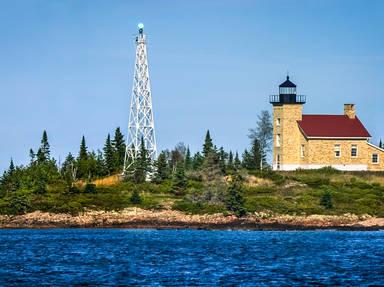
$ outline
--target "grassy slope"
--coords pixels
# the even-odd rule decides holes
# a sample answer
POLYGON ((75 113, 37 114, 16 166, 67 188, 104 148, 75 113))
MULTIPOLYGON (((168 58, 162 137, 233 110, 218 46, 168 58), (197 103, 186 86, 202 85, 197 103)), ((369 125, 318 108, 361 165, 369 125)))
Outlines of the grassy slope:
MULTIPOLYGON (((343 173, 325 169, 318 171, 299 171, 283 173, 256 174, 248 176, 244 194, 246 201, 246 207, 249 212, 269 211, 281 214, 342 214, 347 213, 376 215, 384 218, 384 173, 343 173), (320 205, 320 199, 327 190, 331 193, 333 208, 326 209, 320 205)), ((154 209, 171 208, 193 213, 212 213, 225 211, 225 207, 200 204, 193 204, 186 199, 185 195, 176 195, 169 193, 170 183, 159 185, 147 183, 140 185, 120 182, 114 177, 97 182, 97 193, 85 193, 81 188, 79 193, 69 194, 64 184, 58 184, 49 187, 48 192, 43 195, 28 195, 27 206, 26 212, 37 210, 61 213, 77 213, 85 208, 111 210, 117 210, 132 206, 130 199, 133 189, 139 189, 143 200, 139 206, 146 209, 154 209)), ((12 213, 7 206, 14 206, 20 204, 19 200, 9 196, 0 200, 0 213, 12 213)), ((186 194, 202 188, 202 183, 190 181, 186 194)))

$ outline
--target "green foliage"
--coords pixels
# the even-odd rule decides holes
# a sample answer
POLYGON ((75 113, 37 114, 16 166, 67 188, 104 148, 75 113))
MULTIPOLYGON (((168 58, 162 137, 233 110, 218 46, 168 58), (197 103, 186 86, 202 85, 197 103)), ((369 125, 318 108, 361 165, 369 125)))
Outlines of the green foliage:
POLYGON ((245 215, 246 214, 245 205, 245 201, 243 197, 243 186, 242 179, 239 174, 235 174, 232 179, 232 181, 229 186, 228 188, 228 192, 226 198, 226 205, 228 210, 234 213, 237 217, 241 217, 245 215))
POLYGON ((114 172, 116 167, 115 160, 116 158, 113 146, 111 141, 110 134, 108 134, 107 137, 103 150, 104 154, 105 166, 108 173, 109 174, 113 173, 114 172))
POLYGON ((93 193, 93 194, 97 193, 97 189, 95 184, 89 183, 88 182, 85 186, 84 191, 86 193, 93 193))
POLYGON ((250 151, 245 150, 244 154, 243 155, 243 159, 242 166, 247 169, 250 170, 260 170, 262 166, 265 166, 266 164, 265 156, 261 148, 260 141, 256 138, 252 140, 252 143, 250 151))
POLYGON ((157 183, 161 183, 170 178, 170 170, 167 163, 167 157, 165 152, 164 151, 160 153, 157 159, 154 164, 155 168, 155 172, 154 176, 153 181, 157 183))
MULTIPOLYGON (((257 120, 256 128, 249 130, 249 135, 248 135, 252 142, 253 146, 257 139, 258 145, 257 150, 257 154, 260 150, 261 158, 263 158, 271 151, 272 142, 273 138, 273 130, 272 117, 269 111, 263 110, 258 117, 258 122, 257 120)), ((264 166, 265 160, 261 161, 264 166)))
POLYGON ((134 189, 132 194, 130 198, 131 203, 137 205, 141 203, 142 203, 142 199, 140 195, 140 194, 137 189, 134 189))
POLYGON ((178 163, 180 164, 177 164, 175 172, 173 173, 171 190, 174 194, 178 195, 182 194, 185 189, 187 185, 187 179, 185 173, 184 165, 182 163, 178 163))
POLYGON ((140 149, 138 157, 136 158, 130 167, 130 169, 126 171, 126 179, 127 179, 137 184, 142 183, 146 181, 148 173, 151 171, 151 161, 145 146, 144 140, 142 137, 141 142, 140 149))
POLYGON ((117 127, 115 131, 114 138, 112 142, 112 144, 114 151, 114 170, 117 171, 122 171, 124 163, 126 147, 123 134, 122 133, 119 127, 117 127))
POLYGON ((207 130, 203 147, 203 154, 206 159, 211 152, 212 154, 213 148, 213 142, 211 138, 209 130, 207 130))
POLYGON ((322 195, 320 199, 320 205, 327 209, 331 209, 333 208, 332 197, 331 193, 329 191, 325 191, 322 195))
POLYGON ((316 170, 302 170, 287 172, 276 172, 268 168, 260 169, 259 160, 264 154, 257 138, 243 161, 243 168, 238 153, 226 152, 223 148, 217 149, 208 131, 206 136, 202 154, 198 151, 192 157, 189 148, 180 143, 171 151, 162 151, 153 167, 142 140, 139 154, 127 175, 128 181, 118 182, 110 186, 95 186, 92 180, 105 175, 120 172, 125 145, 120 130, 116 129, 113 141, 108 136, 104 149, 104 155, 100 152, 89 151, 83 136, 77 158, 69 153, 59 170, 56 161, 52 158, 47 133, 43 133, 42 139, 37 153, 30 149, 30 160, 27 166, 16 166, 12 159, 9 167, 0 178, 0 214, 21 214, 37 210, 51 212, 76 214, 87 209, 106 210, 120 210, 127 207, 136 206, 149 209, 161 209, 173 202, 172 208, 190 213, 231 213, 241 216, 248 212, 268 211, 283 214, 369 214, 384 217, 384 191, 383 180, 384 172, 341 172, 329 167, 316 170), (147 182, 148 175, 153 175, 153 182, 147 182), (84 182, 88 183, 80 190, 79 188, 84 182), (226 180, 233 178, 227 185, 226 180), (271 179, 262 181, 258 178, 271 179), (252 174, 255 177, 245 178, 252 174), (238 176, 240 172, 243 179, 238 176))

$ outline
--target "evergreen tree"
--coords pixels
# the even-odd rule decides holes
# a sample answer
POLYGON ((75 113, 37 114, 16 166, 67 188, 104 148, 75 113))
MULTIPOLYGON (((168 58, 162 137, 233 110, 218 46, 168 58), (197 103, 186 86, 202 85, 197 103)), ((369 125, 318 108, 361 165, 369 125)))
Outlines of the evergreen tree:
POLYGON ((114 138, 112 142, 113 148, 114 148, 115 158, 115 170, 118 171, 122 171, 123 169, 124 162, 125 158, 126 145, 124 139, 124 137, 119 127, 117 127, 115 131, 114 138))
POLYGON ((77 173, 79 178, 90 178, 89 169, 88 153, 86 144, 85 137, 83 136, 81 141, 79 154, 77 160, 77 173))
POLYGON ((199 153, 201 152, 197 152, 194 156, 192 162, 192 168, 195 170, 199 170, 202 166, 204 161, 204 157, 199 153))
POLYGON ((185 157, 185 168, 186 170, 190 170, 192 168, 192 164, 193 164, 190 151, 189 147, 187 147, 187 149, 185 157))
POLYGON ((205 137, 205 141, 203 147, 203 152, 204 158, 207 158, 209 154, 213 151, 213 142, 211 138, 209 130, 208 129, 205 137))
POLYGON ((39 150, 40 152, 40 159, 37 159, 41 162, 39 163, 44 163, 50 160, 50 146, 48 140, 47 132, 44 129, 41 141, 41 145, 39 150))
POLYGON ((243 155, 243 167, 248 169, 250 170, 254 170, 261 169, 261 165, 263 161, 265 166, 265 156, 264 156, 258 139, 254 138, 256 139, 253 139, 251 149, 249 153, 246 149, 243 155))
POLYGON ((234 167, 234 160, 232 151, 230 151, 228 157, 228 168, 232 170, 234 167))
POLYGON ((235 155, 234 164, 234 168, 236 169, 240 169, 241 167, 241 162, 239 158, 238 152, 236 152, 235 155))
POLYGON ((242 167, 248 169, 253 169, 252 166, 253 160, 252 162, 252 157, 250 153, 247 149, 245 149, 242 155, 242 167))
POLYGON ((108 174, 107 170, 105 166, 105 163, 102 152, 99 150, 98 149, 96 158, 97 174, 99 176, 103 176, 108 174))
POLYGON ((85 138, 83 135, 81 142, 79 154, 78 158, 79 160, 83 160, 83 161, 88 159, 88 154, 85 138))
POLYGON ((244 205, 245 201, 243 197, 243 186, 242 179, 238 173, 236 173, 233 177, 231 182, 228 188, 228 190, 226 198, 226 205, 228 210, 234 213, 237 217, 241 217, 245 215, 246 214, 246 210, 244 205))
POLYGON ((172 192, 178 195, 182 194, 182 193, 185 189, 187 185, 187 179, 185 173, 184 164, 182 163, 178 163, 175 171, 173 174, 172 181, 172 186, 171 188, 172 192))
POLYGON ((12 158, 11 157, 10 164, 8 171, 9 176, 12 176, 14 174, 15 170, 15 166, 12 158))
POLYGON ((384 144, 383 144, 381 139, 380 138, 379 146, 380 148, 384 148, 384 144))
POLYGON ((320 201, 320 205, 327 209, 331 209, 333 208, 332 197, 331 193, 328 191, 326 191, 326 193, 325 191, 321 197, 320 201))
POLYGON ((133 192, 130 198, 131 203, 136 205, 141 204, 142 200, 140 194, 136 188, 133 191, 133 192))
POLYGON ((228 154, 225 152, 223 147, 222 146, 219 150, 219 162, 220 168, 223 174, 226 174, 227 164, 226 162, 228 157, 228 154))
POLYGON ((34 152, 32 148, 31 148, 29 152, 30 161, 30 165, 33 165, 35 162, 36 158, 36 154, 34 152))
POLYGON ((258 117, 258 120, 257 125, 255 129, 250 129, 249 132, 249 137, 252 141, 252 142, 256 139, 259 141, 262 157, 260 160, 260 167, 262 170, 264 161, 261 159, 266 156, 272 150, 273 130, 272 118, 271 114, 267 111, 261 111, 261 113, 258 117))
POLYGON ((110 135, 111 134, 108 134, 103 150, 104 151, 104 155, 105 167, 108 173, 109 174, 113 173, 115 169, 116 165, 115 160, 116 159, 114 149, 111 142, 110 135))
POLYGON ((73 186, 73 184, 76 180, 77 172, 77 166, 76 161, 72 154, 70 152, 65 159, 62 165, 61 172, 62 176, 69 186, 73 186))
POLYGON ((170 174, 170 173, 167 162, 167 157, 165 152, 163 150, 159 155, 154 165, 155 167, 155 175, 153 180, 157 183, 161 183, 169 178, 170 174))
POLYGON ((210 152, 204 160, 202 168, 202 175, 204 186, 203 196, 202 197, 204 201, 213 204, 223 204, 225 199, 226 185, 224 180, 222 171, 219 164, 219 158, 216 152, 210 152))
POLYGON ((138 157, 134 160, 130 168, 130 170, 128 170, 127 177, 133 181, 135 183, 143 183, 146 181, 148 173, 151 171, 151 162, 149 157, 148 152, 145 146, 144 140, 145 139, 141 138, 141 142, 140 149, 138 157))

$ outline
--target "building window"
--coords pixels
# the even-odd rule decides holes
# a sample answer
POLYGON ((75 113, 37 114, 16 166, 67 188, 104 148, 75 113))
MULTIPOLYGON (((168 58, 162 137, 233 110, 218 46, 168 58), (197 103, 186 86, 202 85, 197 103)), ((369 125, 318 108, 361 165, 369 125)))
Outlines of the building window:
POLYGON ((352 145, 351 148, 351 157, 357 157, 358 153, 358 150, 357 145, 352 145))
POLYGON ((300 153, 301 157, 305 157, 305 145, 301 145, 301 148, 300 153))
POLYGON ((276 162, 277 164, 276 165, 278 170, 280 170, 280 154, 277 154, 276 162))
POLYGON ((338 144, 334 146, 334 149, 335 157, 340 157, 341 155, 341 148, 339 144, 338 144))
POLYGON ((280 147, 280 134, 277 134, 276 137, 276 146, 279 147, 280 147))
POLYGON ((280 126, 281 121, 280 118, 277 118, 276 121, 276 126, 280 126))
POLYGON ((379 155, 377 154, 372 154, 372 163, 374 164, 378 164, 379 162, 379 155))

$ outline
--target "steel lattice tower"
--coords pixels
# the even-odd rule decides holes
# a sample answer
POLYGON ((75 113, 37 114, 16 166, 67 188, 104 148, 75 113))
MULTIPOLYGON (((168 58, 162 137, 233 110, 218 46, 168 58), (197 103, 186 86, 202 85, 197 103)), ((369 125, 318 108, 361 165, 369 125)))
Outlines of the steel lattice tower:
POLYGON ((157 155, 157 151, 153 113, 151 93, 149 76, 146 43, 146 37, 143 32, 144 26, 141 22, 138 26, 139 33, 136 37, 136 55, 134 71, 134 75, 128 128, 127 143, 124 165, 124 172, 128 168, 137 157, 140 149, 141 139, 143 139, 150 158, 155 161, 157 155))

